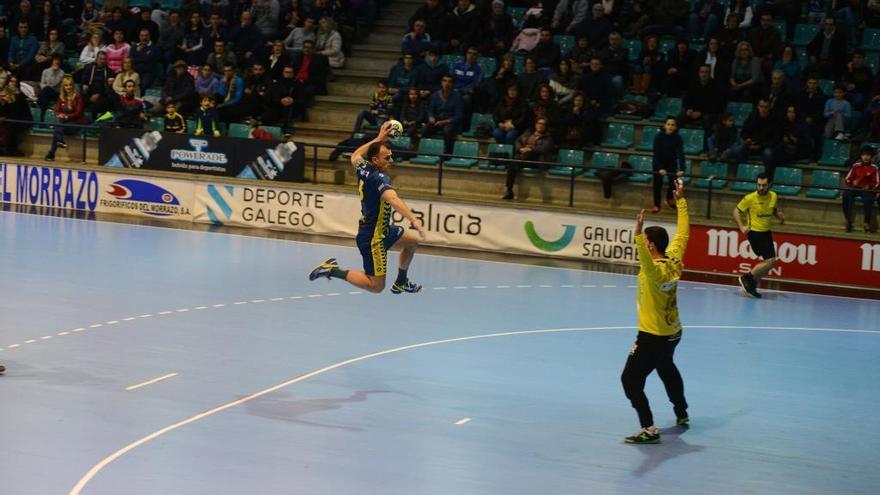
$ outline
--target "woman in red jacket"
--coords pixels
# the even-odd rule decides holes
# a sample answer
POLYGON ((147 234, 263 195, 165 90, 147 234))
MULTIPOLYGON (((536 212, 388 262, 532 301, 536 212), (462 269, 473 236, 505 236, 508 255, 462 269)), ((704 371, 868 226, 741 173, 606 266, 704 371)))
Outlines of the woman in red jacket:
MULTIPOLYGON (((72 75, 65 75, 62 81, 60 94, 55 106, 55 115, 59 122, 69 124, 87 124, 84 112, 84 101, 82 96, 76 89, 72 75)), ((53 140, 50 149, 45 158, 48 161, 53 161, 55 157, 55 152, 58 147, 67 148, 67 144, 64 139, 64 135, 71 135, 78 132, 78 128, 62 126, 55 126, 53 132, 53 140)))

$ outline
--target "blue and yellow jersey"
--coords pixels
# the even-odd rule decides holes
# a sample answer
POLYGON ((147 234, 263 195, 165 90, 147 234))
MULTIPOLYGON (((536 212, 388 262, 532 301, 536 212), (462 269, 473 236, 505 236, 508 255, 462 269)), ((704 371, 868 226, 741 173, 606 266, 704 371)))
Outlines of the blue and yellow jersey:
POLYGON ((737 205, 737 208, 740 212, 748 214, 748 225, 750 230, 756 232, 766 232, 770 230, 773 213, 777 203, 777 195, 774 191, 769 191, 764 195, 760 195, 756 191, 746 195, 737 205))
POLYGON ((655 260, 651 257, 646 237, 643 233, 635 237, 641 268, 638 277, 637 302, 638 310, 638 327, 640 331, 662 336, 674 335, 682 330, 677 303, 677 284, 683 272, 683 260, 689 237, 689 218, 686 199, 682 198, 677 200, 677 231, 667 248, 665 257, 655 260))
POLYGON ((386 174, 378 170, 368 161, 361 159, 357 164, 356 172, 358 179, 358 190, 361 203, 361 209, 362 215, 359 221, 358 238, 369 237, 376 239, 386 236, 390 225, 392 209, 390 204, 383 199, 382 195, 385 191, 393 189, 390 177, 386 174))

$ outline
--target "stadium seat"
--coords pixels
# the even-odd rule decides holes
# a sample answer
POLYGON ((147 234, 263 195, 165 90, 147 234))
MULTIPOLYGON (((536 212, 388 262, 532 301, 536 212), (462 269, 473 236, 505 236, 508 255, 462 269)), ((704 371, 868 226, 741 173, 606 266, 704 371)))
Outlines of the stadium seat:
MULTIPOLYGON (((501 144, 493 143, 488 146, 486 157, 489 158, 513 158, 513 145, 509 144, 501 144)), ((479 162, 479 168, 483 170, 505 170, 506 166, 503 162, 499 162, 494 160, 489 160, 479 162)))
POLYGON ((633 173, 629 178, 630 181, 643 183, 650 182, 653 177, 653 172, 652 157, 641 155, 632 155, 627 159, 632 166, 633 173))
POLYGON ((634 137, 634 126, 630 124, 619 124, 613 123, 608 125, 607 130, 606 137, 599 146, 605 147, 625 149, 630 147, 633 145, 634 137))
POLYGON ((523 21, 527 9, 523 7, 506 7, 507 12, 512 18, 514 24, 518 31, 522 26, 523 21))
POLYGON ((694 187, 699 188, 710 188, 710 181, 709 177, 714 177, 711 181, 711 187, 714 189, 720 189, 726 187, 727 181, 728 167, 727 163, 721 162, 702 161, 698 175, 702 177, 694 180, 694 187))
POLYGON ((519 75, 525 72, 525 56, 515 56, 514 61, 514 74, 519 75))
POLYGON ((682 112, 682 98, 664 97, 657 102, 655 113, 650 118, 651 121, 664 122, 668 116, 679 116, 682 112))
POLYGON ((497 65, 496 59, 491 57, 479 57, 477 62, 481 69, 483 79, 492 78, 495 73, 497 65))
POLYGON ((550 175, 565 176, 570 176, 573 169, 575 175, 579 175, 583 172, 584 158, 584 151, 580 150, 564 149, 560 149, 558 153, 557 162, 558 166, 552 167, 548 170, 550 175))
MULTIPOLYGON (((639 95, 627 94, 623 97, 622 101, 636 101, 648 104, 648 97, 644 95, 639 95)), ((644 117, 642 115, 634 114, 627 114, 617 113, 614 117, 619 119, 634 120, 640 120, 644 117)))
POLYGON ((674 39, 666 38, 660 40, 658 48, 660 52, 665 56, 672 50, 675 48, 676 43, 674 39))
POLYGON ((820 30, 820 24, 796 24, 792 42, 793 46, 802 47, 807 46, 813 39, 820 30))
POLYGON ((585 176, 592 177, 596 175, 597 169, 602 168, 619 168, 620 156, 618 153, 599 152, 594 152, 590 160, 590 164, 592 168, 585 173, 585 176))
POLYGON ((787 196, 794 196, 801 192, 803 181, 803 173, 801 168, 791 167, 780 167, 775 170, 774 179, 774 184, 772 188, 777 194, 787 196))
MULTIPOLYGON (((409 136, 402 136, 388 142, 393 151, 410 151, 412 146, 411 139, 409 136)), ((399 162, 408 160, 408 154, 398 154, 394 153, 394 160, 399 162)))
POLYGON ((187 127, 189 134, 190 134, 194 133, 197 127, 197 123, 196 120, 192 119, 187 119, 186 121, 187 127))
POLYGON ((444 160, 444 165, 457 168, 470 168, 477 165, 477 158, 479 155, 479 142, 475 141, 455 141, 452 154, 457 156, 456 158, 452 158, 444 160), (461 157, 468 157, 466 158, 459 158, 461 157))
POLYGON ((691 177, 690 177, 693 173, 693 168, 691 160, 685 160, 685 170, 684 168, 685 175, 681 179, 684 185, 688 185, 691 181, 691 177))
POLYGON ((787 40, 787 22, 784 20, 774 20, 770 22, 780 35, 780 40, 787 40))
POLYGON ((151 8, 153 3, 149 0, 128 0, 128 8, 132 8, 136 7, 141 8, 151 8))
POLYGON ((755 182, 758 175, 764 171, 764 166, 754 164, 742 163, 738 165, 735 181, 732 186, 732 191, 749 192, 756 190, 755 182))
POLYGON ((810 198, 827 199, 836 199, 840 193, 839 187, 841 183, 841 177, 840 172, 823 170, 813 170, 812 177, 811 187, 807 189, 806 196, 810 198))
MULTIPOLYGON (((36 123, 32 126, 32 131, 42 133, 52 132, 51 128, 48 127, 41 124, 43 121, 41 117, 42 112, 40 108, 36 107, 31 107, 31 120, 36 123)), ((47 117, 48 115, 48 109, 47 111, 47 117)))
POLYGON ((160 0, 160 4, 163 9, 168 10, 180 10, 182 2, 181 0, 160 0))
POLYGON ((636 39, 626 39, 622 41, 622 46, 628 49, 628 58, 629 62, 636 62, 639 58, 641 51, 642 44, 640 40, 636 39))
POLYGON ((876 52, 870 52, 866 54, 865 65, 871 69, 872 73, 876 75, 878 73, 878 69, 880 69, 880 53, 876 52))
POLYGON ((228 130, 228 137, 237 138, 248 138, 250 131, 250 126, 245 124, 237 123, 230 123, 228 130))
POLYGON ((732 114, 734 118, 735 124, 738 128, 742 126, 753 110, 753 104, 746 102, 728 102, 726 110, 732 114))
POLYGON ((447 54, 442 57, 442 62, 446 64, 451 70, 455 63, 464 61, 464 56, 458 55, 447 54))
POLYGON ((483 114, 479 113, 473 113, 471 117, 470 126, 469 131, 463 132, 462 135, 463 137, 472 138, 477 138, 475 132, 477 128, 482 123, 489 125, 493 130, 495 127, 494 116, 490 113, 483 114))
POLYGON ((880 29, 875 29, 867 28, 869 29, 864 29, 862 37, 862 48, 867 51, 880 51, 880 29))
POLYGON ((71 72, 71 73, 79 68, 80 68, 80 63, 79 58, 78 56, 74 56, 72 57, 68 57, 66 60, 66 64, 71 72))
POLYGON ((565 56, 575 46, 576 40, 574 35, 553 35, 553 41, 560 49, 560 55, 565 56))
POLYGON ((261 125, 259 128, 267 132, 276 138, 276 139, 281 140, 283 136, 282 130, 279 126, 275 126, 261 125))
POLYGON ((826 139, 823 144, 822 151, 822 155, 818 162, 819 165, 840 166, 844 166, 850 157, 850 142, 826 139))
POLYGON ((156 131, 164 131, 164 117, 152 117, 148 122, 148 129, 156 131))
POLYGON ((703 52, 706 48, 706 43, 701 41, 690 41, 688 44, 690 50, 691 50, 697 53, 703 52))
POLYGON ((145 96, 153 97, 157 98, 161 98, 162 89, 158 88, 147 88, 145 91, 145 96))
POLYGON ((704 150, 704 130, 700 129, 680 129, 680 134, 684 143, 684 150, 685 154, 701 154, 704 150))
POLYGON ((820 90, 828 97, 832 97, 833 91, 835 84, 835 80, 821 79, 818 81, 820 90))
POLYGON ((656 135, 661 131, 660 127, 652 126, 643 126, 641 136, 639 143, 635 147, 636 150, 641 151, 653 151, 653 142, 656 135))
POLYGON ((438 165, 441 160, 441 157, 432 155, 442 154, 444 151, 444 139, 426 138, 422 138, 419 144, 418 151, 418 155, 410 159, 410 162, 414 164, 427 165, 438 165))

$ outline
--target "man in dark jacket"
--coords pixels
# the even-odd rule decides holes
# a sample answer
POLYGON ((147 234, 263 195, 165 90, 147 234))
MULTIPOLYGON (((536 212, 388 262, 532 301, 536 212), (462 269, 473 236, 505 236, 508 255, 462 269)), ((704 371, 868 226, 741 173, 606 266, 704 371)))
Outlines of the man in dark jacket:
POLYGON ((260 58, 263 41, 262 35, 258 28, 253 24, 252 14, 247 9, 241 13, 240 23, 231 30, 229 39, 233 44, 233 48, 236 60, 242 67, 246 67, 250 65, 253 60, 260 58))
POLYGON ((684 100, 682 120, 685 124, 695 123, 701 126, 707 134, 713 129, 726 104, 726 99, 723 91, 719 91, 716 81, 710 77, 711 69, 709 65, 702 64, 698 70, 698 78, 689 90, 684 100))
POLYGON ((851 60, 844 71, 842 77, 842 81, 846 91, 846 97, 852 104, 854 109, 858 110, 862 110, 870 98, 874 79, 874 75, 869 67, 865 65, 865 52, 860 49, 856 49, 852 54, 851 60))
POLYGON ((803 117, 807 126, 814 145, 813 154, 813 159, 818 159, 822 141, 823 130, 825 125, 824 108, 827 97, 820 88, 817 77, 811 75, 807 80, 805 89, 795 97, 795 105, 799 115, 803 117))
POLYGON ((326 85, 329 68, 327 57, 314 52, 314 42, 307 40, 303 44, 303 48, 302 52, 294 56, 292 65, 295 72, 295 78, 300 86, 300 97, 303 102, 304 108, 315 94, 326 94, 326 85))
POLYGON ((601 113, 608 113, 614 103, 614 93, 610 78, 603 68, 602 61, 597 55, 591 58, 590 66, 590 70, 583 73, 580 78, 578 84, 579 90, 585 94, 588 100, 588 104, 601 113))
POLYGON ((466 48, 479 43, 482 31, 481 26, 482 22, 479 11, 469 0, 458 0, 457 6, 451 11, 446 20, 447 26, 446 30, 447 32, 446 37, 449 41, 449 48, 451 52, 458 53, 464 53, 466 48))
POLYGON ((229 116, 230 121, 239 121, 248 116, 252 116, 259 117, 271 107, 274 103, 270 98, 272 81, 266 70, 266 64, 261 61, 255 61, 252 66, 250 74, 244 78, 244 85, 242 98, 240 104, 230 109, 229 116))
POLYGON ((624 86, 627 81, 630 67, 628 59, 630 50, 622 45, 622 35, 617 31, 613 31, 608 37, 608 45, 599 52, 603 65, 611 76, 612 83, 614 87, 617 96, 622 96, 624 92, 624 86))
POLYGON ((92 113, 93 120, 100 114, 111 109, 115 93, 114 93, 108 80, 116 74, 112 71, 107 64, 107 54, 104 52, 99 52, 96 57, 96 61, 85 66, 80 74, 81 91, 85 104, 85 111, 92 113))
POLYGON ((161 51, 157 45, 152 42, 149 30, 145 29, 141 29, 139 33, 139 39, 138 43, 133 45, 130 52, 134 69, 140 76, 140 88, 142 95, 147 88, 151 88, 158 76, 158 65, 162 57, 161 51))
POLYGON ((432 40, 441 40, 446 39, 445 32, 445 18, 447 13, 444 2, 437 0, 426 0, 425 5, 419 7, 414 15, 409 20, 408 24, 411 28, 417 19, 424 20, 426 32, 430 35, 432 40))
POLYGON ((286 133, 292 132, 293 122, 305 109, 299 91, 300 86, 295 77, 296 73, 294 67, 288 65, 282 69, 282 78, 272 83, 269 92, 269 107, 262 115, 260 121, 264 123, 280 124, 286 133))
POLYGON ((416 79, 416 83, 420 93, 420 97, 424 99, 428 98, 434 92, 440 89, 442 77, 450 73, 450 69, 448 65, 440 60, 440 51, 434 47, 428 51, 427 59, 424 63, 417 66, 418 73, 416 79))
POLYGON ((453 78, 449 75, 444 75, 441 82, 441 89, 432 94, 428 104, 428 120, 422 133, 422 137, 431 137, 438 133, 442 133, 445 141, 445 153, 451 153, 455 137, 460 131, 464 114, 464 103, 461 96, 453 89, 453 78))
POLYGON ((550 29, 545 27, 540 30, 540 34, 539 41, 530 53, 536 64, 539 70, 544 69, 550 72, 557 72, 561 56, 559 46, 553 42, 553 35, 550 29))
POLYGON ((187 64, 182 60, 178 60, 174 65, 172 70, 167 77, 162 93, 162 102, 161 109, 170 102, 175 103, 179 114, 186 116, 192 115, 195 108, 195 97, 194 81, 192 77, 187 71, 187 64))
POLYGON ((735 145, 732 149, 733 155, 737 157, 740 162, 745 162, 752 156, 761 155, 765 168, 765 173, 772 179, 776 163, 774 150, 781 142, 782 123, 781 118, 771 112, 769 101, 762 98, 758 100, 756 109, 746 120, 741 131, 742 143, 735 145))
POLYGON ((821 78, 836 79, 841 75, 846 65, 847 55, 846 57, 847 47, 845 34, 836 28, 836 24, 833 16, 826 16, 823 22, 823 28, 807 46, 807 53, 809 57, 809 67, 807 72, 817 72, 821 78))
POLYGON ((765 83, 761 94, 763 99, 766 99, 770 104, 771 112, 781 119, 783 117, 788 106, 794 102, 794 96, 791 90, 785 83, 785 74, 780 70, 774 70, 771 74, 769 81, 765 83))

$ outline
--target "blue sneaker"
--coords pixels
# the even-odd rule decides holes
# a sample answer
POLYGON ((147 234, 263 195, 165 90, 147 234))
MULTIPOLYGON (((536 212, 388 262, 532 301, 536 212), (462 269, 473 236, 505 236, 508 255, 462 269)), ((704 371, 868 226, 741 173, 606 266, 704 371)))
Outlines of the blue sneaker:
POLYGON ((422 286, 408 280, 402 284, 394 283, 390 290, 394 294, 400 294, 403 292, 413 293, 417 293, 422 290, 422 286))
POLYGON ((339 266, 335 258, 330 258, 313 269, 309 275, 309 280, 312 281, 325 276, 329 281, 331 272, 334 268, 338 268, 339 266))

